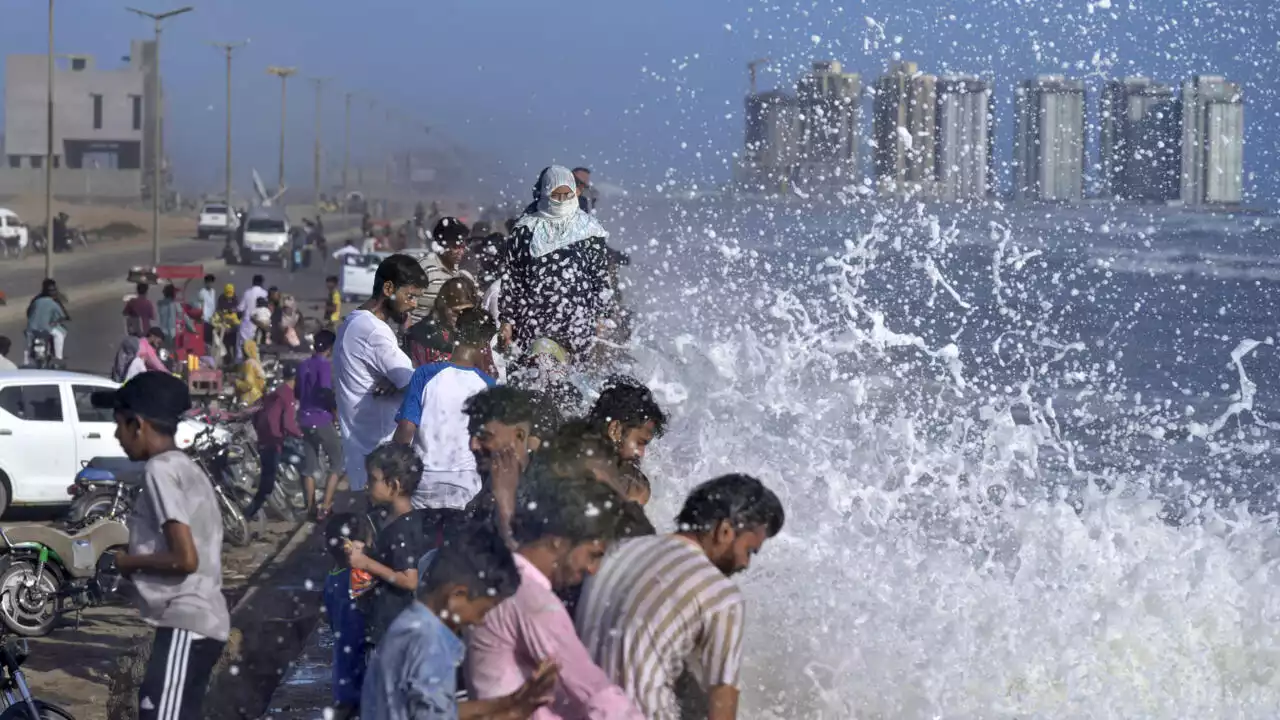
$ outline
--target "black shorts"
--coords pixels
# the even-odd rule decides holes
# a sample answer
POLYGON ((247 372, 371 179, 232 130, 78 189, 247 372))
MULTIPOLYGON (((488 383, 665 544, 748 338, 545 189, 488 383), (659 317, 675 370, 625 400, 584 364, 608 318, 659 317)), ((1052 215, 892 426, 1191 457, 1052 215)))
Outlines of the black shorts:
POLYGON ((203 717, 202 705, 214 669, 226 644, 222 641, 201 637, 187 630, 161 627, 156 629, 150 658, 143 681, 139 689, 139 720, 198 720, 203 717))
POLYGON ((342 474, 344 465, 341 439, 337 428, 332 424, 303 428, 305 451, 302 475, 318 480, 322 479, 320 476, 323 471, 320 461, 320 455, 322 451, 328 461, 328 472, 342 474))

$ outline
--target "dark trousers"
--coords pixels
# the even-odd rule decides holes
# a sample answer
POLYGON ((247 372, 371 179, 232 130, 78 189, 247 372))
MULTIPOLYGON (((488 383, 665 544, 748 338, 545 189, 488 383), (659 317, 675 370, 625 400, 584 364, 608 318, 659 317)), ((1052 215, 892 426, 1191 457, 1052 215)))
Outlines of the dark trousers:
POLYGON ((225 644, 221 641, 200 637, 189 631, 164 627, 156 629, 150 658, 142 684, 139 689, 139 720, 199 720, 202 716, 202 706, 211 676, 225 644))
POLYGON ((245 514, 248 519, 252 519, 265 504, 272 493, 276 484, 281 449, 273 446, 258 446, 261 470, 259 484, 255 496, 245 510, 245 514))

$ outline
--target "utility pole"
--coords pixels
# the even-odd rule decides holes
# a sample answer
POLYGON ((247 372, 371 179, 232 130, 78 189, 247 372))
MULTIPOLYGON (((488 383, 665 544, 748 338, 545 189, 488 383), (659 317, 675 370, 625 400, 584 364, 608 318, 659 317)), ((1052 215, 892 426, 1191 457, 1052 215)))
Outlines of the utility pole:
POLYGON ((385 169, 387 191, 389 194, 393 179, 394 157, 394 145, 392 129, 393 111, 387 108, 386 113, 386 132, 385 136, 388 141, 387 157, 384 161, 385 169))
POLYGON ((227 205, 229 223, 233 213, 232 200, 233 168, 232 137, 232 57, 235 50, 246 45, 249 41, 220 43, 216 42, 212 43, 213 46, 223 51, 225 55, 226 71, 226 120, 225 195, 224 199, 227 205))
POLYGON ((314 156, 313 160, 314 203, 318 215, 320 211, 322 146, 321 133, 321 115, 323 107, 322 96, 324 87, 332 78, 310 78, 315 88, 315 98, 316 104, 314 121, 315 125, 314 156))
POLYGON ((282 191, 285 187, 285 147, 287 112, 287 79, 296 73, 298 69, 291 67, 270 66, 266 72, 281 78, 281 120, 279 154, 279 174, 278 189, 282 191))
POLYGON ((160 43, 163 20, 194 10, 191 5, 176 9, 161 13, 153 13, 129 7, 125 9, 143 17, 150 18, 154 24, 154 96, 153 100, 154 106, 152 180, 151 192, 152 196, 152 224, 153 264, 160 265, 159 215, 161 190, 160 185, 160 168, 163 151, 162 134, 163 108, 163 99, 161 95, 160 70, 160 43))
POLYGON ((48 0, 48 47, 47 70, 47 114, 46 131, 47 135, 45 165, 45 197, 46 211, 45 240, 45 278, 53 278, 53 188, 52 180, 53 174, 54 138, 54 71, 55 67, 54 48, 54 0, 48 0))
POLYGON ((349 192, 349 172, 350 150, 351 112, 352 100, 355 93, 348 90, 345 95, 344 145, 342 179, 342 183, 344 195, 343 200, 345 202, 346 193, 349 192))

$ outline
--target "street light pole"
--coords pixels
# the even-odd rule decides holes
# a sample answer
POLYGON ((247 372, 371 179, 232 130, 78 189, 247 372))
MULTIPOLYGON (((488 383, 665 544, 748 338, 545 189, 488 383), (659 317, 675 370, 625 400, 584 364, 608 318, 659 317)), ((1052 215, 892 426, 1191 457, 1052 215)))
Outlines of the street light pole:
POLYGON ((226 122, 225 195, 224 199, 227 205, 229 223, 232 212, 233 157, 232 150, 232 57, 235 50, 246 45, 249 41, 220 43, 216 42, 211 44, 224 52, 226 67, 226 122))
POLYGON ((47 70, 47 105, 45 175, 45 202, 46 206, 45 243, 45 278, 53 278, 53 167, 54 145, 54 70, 55 66, 54 49, 54 0, 48 0, 48 47, 47 70))
POLYGON ((298 69, 291 67, 270 66, 267 70, 269 74, 278 76, 281 80, 281 120, 279 154, 279 174, 278 189, 282 191, 285 187, 285 146, 287 115, 287 79, 296 73, 298 69))
POLYGON ((342 182, 344 195, 343 200, 345 202, 346 193, 349 192, 349 172, 350 150, 351 112, 352 100, 355 93, 348 91, 345 95, 345 99, 344 142, 343 164, 342 175, 342 182))
POLYGON ((321 115, 323 107, 322 98, 324 85, 329 82, 331 78, 310 78, 315 88, 315 100, 316 104, 314 121, 315 125, 314 154, 313 163, 314 203, 318 215, 320 211, 322 146, 321 135, 321 115))
POLYGON ((153 264, 160 265, 160 242, 159 225, 160 203, 160 168, 163 151, 162 133, 163 111, 163 101, 161 90, 160 58, 162 22, 167 19, 193 10, 192 5, 161 13, 153 13, 126 6, 126 10, 150 19, 154 22, 154 99, 154 106, 152 177, 151 193, 152 197, 152 228, 153 264))

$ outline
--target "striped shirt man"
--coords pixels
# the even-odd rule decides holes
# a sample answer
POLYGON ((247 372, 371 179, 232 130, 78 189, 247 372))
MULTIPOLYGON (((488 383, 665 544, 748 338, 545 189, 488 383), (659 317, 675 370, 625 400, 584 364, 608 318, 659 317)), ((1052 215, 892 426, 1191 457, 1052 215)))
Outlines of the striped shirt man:
POLYGON ((474 284, 475 280, 469 272, 455 266, 452 270, 446 267, 440 256, 433 252, 422 257, 418 262, 426 273, 428 281, 419 297, 416 309, 410 312, 410 316, 414 323, 421 321, 432 313, 437 298, 443 285, 450 280, 462 276, 474 284))
POLYGON ((674 686, 687 665, 704 689, 738 685, 744 621, 744 602, 737 585, 710 561, 702 549, 678 535, 642 537, 622 542, 606 556, 598 573, 587 582, 577 612, 577 630, 584 644, 602 670, 623 688, 646 716, 654 720, 680 720, 680 709, 674 686))

